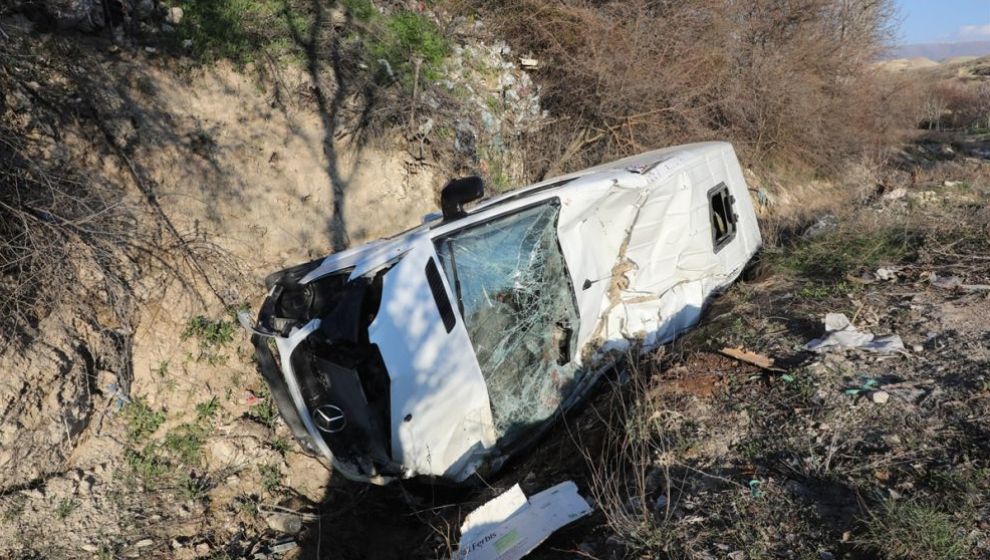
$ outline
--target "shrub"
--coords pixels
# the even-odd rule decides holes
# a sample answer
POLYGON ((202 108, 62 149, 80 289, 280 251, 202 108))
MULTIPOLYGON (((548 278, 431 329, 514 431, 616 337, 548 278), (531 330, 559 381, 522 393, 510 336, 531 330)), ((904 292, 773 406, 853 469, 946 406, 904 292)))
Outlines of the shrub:
POLYGON ((353 0, 346 3, 349 12, 358 23, 359 37, 364 46, 369 66, 376 69, 376 76, 381 80, 389 81, 398 80, 405 86, 412 87, 415 76, 415 60, 420 61, 421 78, 435 80, 439 75, 439 66, 450 51, 450 44, 433 21, 422 14, 405 10, 389 15, 378 14, 374 9, 360 0, 353 0))
POLYGON ((619 2, 504 0, 470 5, 485 12, 519 51, 534 53, 541 61, 540 76, 547 108, 567 125, 548 132, 571 142, 542 141, 551 153, 537 154, 548 174, 676 143, 715 139, 730 139, 749 161, 805 162, 816 169, 833 170, 845 159, 859 156, 875 148, 873 130, 885 126, 872 121, 889 116, 884 108, 893 98, 883 96, 868 65, 889 36, 893 3, 886 1, 802 0, 784 3, 768 0, 730 4, 714 0, 684 0, 619 2))
POLYGON ((277 0, 183 0, 175 4, 183 9, 184 15, 176 35, 180 41, 192 40, 194 55, 205 61, 226 58, 242 64, 253 61, 261 51, 270 51, 274 54, 283 54, 291 49, 290 27, 305 28, 308 23, 308 16, 296 2, 277 0))

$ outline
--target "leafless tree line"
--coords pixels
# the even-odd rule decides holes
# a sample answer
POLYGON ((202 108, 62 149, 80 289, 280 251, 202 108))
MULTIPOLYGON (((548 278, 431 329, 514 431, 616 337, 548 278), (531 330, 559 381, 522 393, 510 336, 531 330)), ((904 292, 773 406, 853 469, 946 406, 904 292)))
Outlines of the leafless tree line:
POLYGON ((69 307, 101 327, 127 329, 137 283, 158 277, 181 283, 195 298, 211 290, 221 298, 211 280, 216 269, 226 264, 226 254, 207 240, 175 229, 158 207, 153 194, 125 152, 103 133, 99 109, 92 105, 102 98, 99 87, 109 87, 80 60, 72 62, 34 52, 33 47, 18 41, 0 45, 0 351, 20 335, 31 336, 38 321, 58 307, 69 307), (114 182, 94 170, 81 168, 79 149, 103 157, 119 159, 122 168, 131 169, 136 189, 114 182), (67 138, 64 128, 74 126, 90 136, 88 146, 71 148, 63 145, 67 138))
POLYGON ((538 0, 504 0, 475 7, 491 15, 513 44, 539 57, 546 105, 557 120, 538 141, 543 148, 533 164, 535 175, 570 169, 605 159, 681 142, 714 139, 730 139, 750 162, 801 162, 823 171, 878 148, 878 130, 886 135, 915 125, 899 106, 903 85, 880 76, 870 67, 890 37, 895 12, 891 0, 641 0, 619 1, 566 0, 551 3, 538 0))

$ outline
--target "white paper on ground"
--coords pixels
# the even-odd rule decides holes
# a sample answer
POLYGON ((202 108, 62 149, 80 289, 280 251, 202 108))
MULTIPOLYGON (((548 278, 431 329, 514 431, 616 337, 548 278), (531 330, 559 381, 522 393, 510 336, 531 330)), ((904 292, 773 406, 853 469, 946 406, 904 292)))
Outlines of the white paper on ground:
POLYGON ((578 493, 576 485, 571 481, 566 481, 532 496, 528 500, 518 484, 468 514, 460 529, 462 535, 456 557, 462 560, 518 560, 522 558, 558 529, 591 512, 591 507, 578 493))
POLYGON ((827 335, 822 338, 812 340, 805 345, 805 349, 813 351, 820 352, 833 348, 858 348, 883 353, 893 352, 904 349, 903 340, 897 335, 890 335, 876 338, 872 333, 857 330, 845 315, 840 313, 827 313, 824 322, 827 335))

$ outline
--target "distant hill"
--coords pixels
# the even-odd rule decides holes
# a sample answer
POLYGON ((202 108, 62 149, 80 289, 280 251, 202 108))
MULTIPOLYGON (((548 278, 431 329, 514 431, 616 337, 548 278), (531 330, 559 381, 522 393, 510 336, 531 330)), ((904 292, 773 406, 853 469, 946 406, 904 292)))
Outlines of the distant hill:
POLYGON ((949 58, 990 55, 990 41, 974 41, 970 42, 944 43, 935 43, 904 45, 891 49, 884 58, 889 59, 904 59, 925 58, 935 61, 941 61, 949 58))

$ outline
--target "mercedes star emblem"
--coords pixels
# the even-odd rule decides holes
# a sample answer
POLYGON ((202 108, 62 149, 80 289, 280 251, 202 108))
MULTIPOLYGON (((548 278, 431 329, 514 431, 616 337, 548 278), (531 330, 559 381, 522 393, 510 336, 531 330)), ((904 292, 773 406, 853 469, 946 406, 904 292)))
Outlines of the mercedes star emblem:
POLYGON ((316 426, 319 430, 328 433, 336 433, 341 431, 346 425, 346 419, 344 413, 341 408, 328 404, 317 407, 313 413, 313 419, 316 426))

